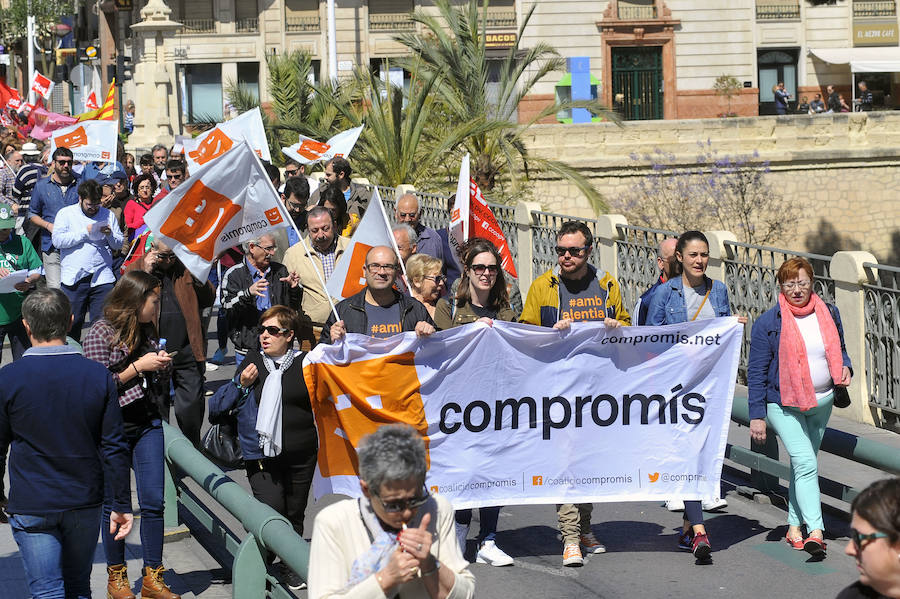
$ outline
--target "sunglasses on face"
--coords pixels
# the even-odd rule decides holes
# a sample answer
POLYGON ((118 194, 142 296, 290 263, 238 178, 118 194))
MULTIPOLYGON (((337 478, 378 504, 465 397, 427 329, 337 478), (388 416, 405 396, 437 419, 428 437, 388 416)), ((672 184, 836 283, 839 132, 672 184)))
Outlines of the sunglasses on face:
POLYGON ((427 276, 427 275, 422 277, 433 281, 437 285, 447 282, 447 277, 443 275, 439 275, 427 276))
POLYGON ((176 255, 174 253, 168 252, 170 253, 157 253, 157 258, 160 260, 170 261, 175 259, 176 255))
POLYGON ((862 534, 855 529, 851 528, 851 532, 850 536, 857 552, 861 551, 864 544, 868 544, 868 542, 881 538, 888 538, 889 535, 881 532, 877 532, 866 534, 862 534))
POLYGON ((583 256, 586 251, 590 248, 590 246, 574 247, 568 247, 556 246, 555 250, 558 257, 564 257, 567 253, 573 257, 579 257, 583 256))
POLYGON ((280 336, 285 335, 290 332, 290 329, 282 328, 274 326, 260 326, 261 333, 265 332, 272 336, 280 336))
POLYGON ((414 510, 425 504, 430 499, 430 494, 427 489, 423 487, 421 495, 403 500, 384 501, 377 493, 371 493, 376 497, 382 505, 385 511, 389 513, 398 513, 407 510, 414 510))
POLYGON ((297 169, 289 169, 291 170, 285 169, 285 174, 290 177, 291 176, 295 176, 300 171, 297 169))
POLYGON ((490 265, 478 264, 474 264, 469 268, 477 275, 483 275, 487 271, 489 275, 496 275, 499 271, 499 266, 495 264, 490 265))

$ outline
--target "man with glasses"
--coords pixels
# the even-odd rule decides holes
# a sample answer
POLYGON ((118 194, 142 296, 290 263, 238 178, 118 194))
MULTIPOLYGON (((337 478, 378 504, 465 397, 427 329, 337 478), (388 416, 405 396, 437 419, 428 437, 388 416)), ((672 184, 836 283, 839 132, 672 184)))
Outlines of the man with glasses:
POLYGON ((339 319, 332 313, 328 318, 322 331, 320 343, 334 343, 339 341, 348 333, 358 333, 378 338, 386 338, 407 331, 415 331, 418 336, 428 336, 435 332, 435 325, 423 304, 417 300, 401 293, 394 288, 395 279, 400 269, 397 256, 391 248, 384 246, 376 246, 367 252, 364 268, 366 284, 362 291, 340 302, 336 307, 339 319))
MULTIPOLYGON (((287 179, 283 188, 282 198, 289 215, 298 229, 301 233, 307 230, 307 212, 308 202, 310 195, 310 187, 306 177, 300 176, 295 176, 287 179)), ((291 226, 287 231, 289 247, 299 242, 299 237, 296 231, 291 226)))
MULTIPOLYGON (((178 425, 187 438, 199 448, 201 428, 205 411, 204 391, 207 342, 204 325, 203 312, 211 308, 215 298, 215 289, 209 281, 201 282, 194 278, 168 245, 153 238, 152 233, 149 238, 150 248, 141 261, 136 261, 129 266, 128 270, 140 268, 158 278, 161 283, 159 325, 159 337, 166 339, 166 350, 172 358, 175 415, 178 425)), ((161 406, 164 419, 168 422, 169 406, 161 406)))
MULTIPOLYGON (((522 322, 566 331, 576 321, 600 321, 609 329, 631 324, 631 317, 624 307, 619 283, 606 271, 600 271, 589 263, 593 241, 591 230, 582 222, 570 221, 563 224, 557 235, 556 252, 559 264, 536 279, 529 290, 521 318, 522 322)), ((558 506, 558 525, 564 541, 563 566, 583 566, 582 548, 589 553, 603 553, 606 549, 596 538, 591 529, 592 504, 563 504, 558 506)))
POLYGON ((79 204, 79 195, 77 191, 77 179, 73 172, 73 154, 68 148, 60 147, 53 152, 53 172, 47 177, 40 180, 36 183, 32 192, 29 207, 30 221, 41 229, 41 249, 47 285, 53 288, 60 288, 60 279, 61 275, 59 250, 53 245, 52 238, 54 224, 57 214, 62 208, 79 204))
POLYGON ((170 159, 166 164, 165 172, 167 176, 162 184, 163 194, 162 192, 157 195, 157 200, 163 197, 168 193, 176 188, 185 180, 186 170, 185 163, 180 160, 174 160, 170 159))
POLYGON ((257 325, 260 315, 269 308, 276 305, 286 305, 301 313, 301 319, 308 320, 301 310, 304 289, 297 272, 290 272, 286 266, 273 260, 277 247, 274 236, 266 232, 254 240, 244 243, 245 259, 224 272, 222 284, 222 308, 226 313, 231 339, 235 347, 236 361, 239 365, 247 352, 258 347, 258 332, 257 325))
POLYGON ((413 193, 406 193, 398 199, 395 210, 395 222, 410 225, 418 236, 417 252, 430 255, 444 262, 445 258, 441 239, 436 231, 420 222, 421 210, 418 199, 413 193))
POLYGON ((285 166, 284 172, 286 181, 292 178, 303 176, 305 175, 305 165, 302 165, 291 159, 287 159, 285 166))
POLYGON ((70 336, 78 342, 85 322, 85 317, 89 310, 92 323, 101 317, 106 296, 113 289, 116 279, 113 269, 113 251, 121 248, 124 238, 114 214, 101 205, 101 187, 95 180, 88 180, 78 186, 79 204, 61 208, 57 214, 52 234, 52 244, 60 250, 61 286, 72 305, 73 321, 70 336))
MULTIPOLYGON (((411 256, 417 253, 417 249, 418 237, 414 229, 409 225, 405 223, 399 223, 392 226, 392 231, 401 261, 405 265, 411 256)), ((401 292, 410 296, 410 291, 409 284, 402 272, 397 275, 397 285, 401 292)), ((446 277, 444 279, 446 283, 446 277)))

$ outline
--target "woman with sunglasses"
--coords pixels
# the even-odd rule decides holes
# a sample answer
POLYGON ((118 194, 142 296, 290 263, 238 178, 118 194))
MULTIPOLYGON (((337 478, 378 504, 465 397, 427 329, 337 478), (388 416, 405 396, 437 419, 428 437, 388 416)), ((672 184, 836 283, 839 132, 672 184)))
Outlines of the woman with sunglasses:
POLYGON ((133 239, 134 233, 136 231, 144 225, 144 216, 152 206, 154 197, 157 187, 156 182, 152 174, 142 174, 135 178, 132 184, 134 195, 125 205, 124 212, 126 226, 128 230, 128 240, 133 239))
POLYGON ((857 496, 852 503, 851 538, 845 548, 845 553, 855 559, 860 574, 859 580, 838 594, 837 599, 900 599, 900 478, 891 478, 874 482, 857 496))
POLYGON ((383 425, 375 432, 361 439, 357 450, 361 497, 337 502, 321 510, 315 519, 310 556, 309 599, 319 599, 329 597, 400 597, 404 599, 468 599, 475 595, 475 579, 461 553, 454 533, 453 508, 447 500, 438 495, 430 495, 425 485, 426 471, 426 449, 421 436, 408 425, 383 425))
MULTIPOLYGON (((727 287, 720 281, 715 281, 705 275, 709 261, 709 242, 701 231, 687 231, 678 238, 675 251, 675 276, 659 286, 652 296, 646 324, 657 326, 711 318, 732 316, 727 287)), ((712 551, 705 527, 701 500, 688 500, 684 502, 683 528, 678 543, 680 549, 691 551, 697 559, 707 559, 712 551)), ((739 317, 739 322, 746 323, 747 317, 739 317)))
MULTIPOLYGON (((510 322, 517 321, 518 314, 511 309, 504 273, 501 264, 502 260, 497 249, 490 241, 477 239, 469 242, 464 249, 463 269, 455 298, 443 298, 438 303, 434 318, 436 326, 442 330, 478 321, 491 325, 495 319, 510 322)), ((500 511, 500 506, 480 508, 480 528, 477 540, 476 562, 499 566, 513 565, 514 560, 497 546, 495 541, 500 511)), ((472 509, 462 509, 455 512, 456 530, 461 550, 465 554, 466 540, 472 518, 472 509)))
MULTIPOLYGON (((117 384, 125 436, 130 450, 129 457, 134 471, 140 514, 140 537, 143 562, 142 597, 162 599, 179 599, 165 584, 162 559, 164 530, 163 514, 164 500, 164 441, 161 412, 168 396, 172 357, 161 348, 157 329, 160 312, 161 282, 155 277, 137 269, 123 275, 107 297, 102 318, 93 324, 84 341, 83 347, 85 356, 106 366, 117 384)), ((125 557, 125 540, 116 540, 109 531, 110 505, 104 505, 101 530, 108 575, 107 596, 116 599, 134 599, 128 578, 125 557)))
MULTIPOLYGON (((288 519, 297 533, 302 536, 304 517, 317 456, 317 435, 308 392, 302 371, 303 352, 292 348, 302 324, 296 310, 278 304, 264 311, 259 318, 259 350, 250 350, 239 366, 231 383, 220 388, 210 400, 210 421, 222 414, 236 409, 240 443, 248 479, 255 498, 271 507, 288 519)), ((282 566, 282 577, 292 590, 302 589, 303 582, 298 575, 282 566)))
POLYGON ((421 302, 426 308, 431 318, 435 319, 436 307, 441 296, 446 290, 446 278, 442 273, 442 261, 427 254, 414 254, 407 261, 405 266, 409 283, 410 295, 421 302))
POLYGON ((826 555, 817 465, 817 454, 833 406, 836 387, 847 387, 851 379, 851 361, 846 351, 840 315, 836 307, 825 303, 814 291, 813 267, 804 258, 796 257, 783 262, 776 275, 780 288, 777 304, 759 317, 752 327, 747 377, 751 440, 759 444, 766 441, 767 420, 781 439, 790 456, 791 476, 789 488, 788 528, 785 540, 793 549, 804 550, 821 559, 826 555), (808 529, 805 538, 801 527, 805 524, 808 529))

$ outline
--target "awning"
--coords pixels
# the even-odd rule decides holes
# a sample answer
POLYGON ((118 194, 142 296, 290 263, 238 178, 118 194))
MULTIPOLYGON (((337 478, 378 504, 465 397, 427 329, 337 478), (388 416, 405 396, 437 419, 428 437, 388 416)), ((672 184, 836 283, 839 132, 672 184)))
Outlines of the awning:
POLYGON ((900 72, 900 47, 896 46, 889 47, 871 47, 837 48, 809 49, 808 53, 827 63, 834 64, 849 64, 851 72, 900 72))

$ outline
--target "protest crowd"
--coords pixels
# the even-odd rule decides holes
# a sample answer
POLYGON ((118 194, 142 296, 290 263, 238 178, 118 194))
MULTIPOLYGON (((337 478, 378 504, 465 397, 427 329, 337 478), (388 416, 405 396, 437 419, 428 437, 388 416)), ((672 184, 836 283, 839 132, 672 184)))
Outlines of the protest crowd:
MULTIPOLYGON (((166 583, 163 550, 163 428, 170 416, 194 446, 211 452, 201 431, 208 406, 210 423, 234 417, 242 461, 254 496, 286 517, 301 536, 320 449, 314 391, 304 376, 304 357, 317 346, 341 345, 353 334, 384 340, 406 332, 424 340, 442 331, 515 322, 534 325, 521 334, 568 334, 590 321, 610 333, 625 327, 663 326, 732 316, 726 285, 707 276, 709 243, 701 231, 687 231, 658 245, 659 280, 632 306, 626 306, 618 280, 589 261, 595 249, 591 230, 581 221, 564 222, 556 235, 557 264, 520 291, 503 237, 485 238, 467 221, 439 231, 424 225, 416 195, 399 194, 391 219, 377 196, 353 182, 349 150, 319 157, 290 153, 283 173, 243 141, 226 151, 205 142, 219 135, 214 131, 192 145, 158 146, 136 159, 119 144, 102 160, 85 159, 93 139, 52 132, 47 143, 4 137, 0 187, 0 340, 10 339, 0 389, 0 454, 11 485, 0 492, 34 597, 88 596, 91 565, 99 530, 108 570, 107 597, 134 598, 124 555, 124 540, 134 524, 130 491, 132 470, 140 509, 141 597, 177 599, 166 583), (208 398, 204 390, 205 372, 225 364, 231 350, 237 366, 234 378, 208 398), (214 231, 203 207, 209 205, 225 214, 214 231), (210 356, 206 335, 214 316, 217 346, 210 356), (305 170, 320 161, 325 179, 310 178, 305 170), (251 207, 246 189, 267 200, 251 207)), ((338 502, 319 513, 312 530, 309 597, 474 597, 475 581, 465 557, 474 509, 455 509, 447 498, 426 486, 426 446, 420 430, 405 424, 381 426, 359 441, 355 466, 362 497, 338 502)), ((748 373, 751 437, 758 443, 774 432, 788 448, 792 466, 786 544, 820 559, 827 555, 815 457, 829 417, 853 377, 838 310, 813 293, 813 269, 802 257, 785 261, 778 272, 779 300, 753 326, 748 373)), ((896 479, 876 483, 853 502, 853 537, 847 548, 866 573, 840 597, 900 597, 900 489, 896 479)), ((585 554, 607 551, 591 526, 593 503, 556 504, 562 566, 583 566, 585 554)), ((704 512, 727 505, 715 492, 704 499, 670 497, 668 510, 683 513, 681 532, 672 546, 705 561, 717 547, 704 522, 704 512)), ((515 560, 495 542, 501 505, 481 505, 473 559, 494 566, 512 566, 515 560)), ((285 566, 277 564, 288 587, 298 590, 307 583, 285 566)), ((477 213, 476 191, 455 197, 456 205, 477 213)), ((459 189, 471 188, 467 171, 459 189)))

